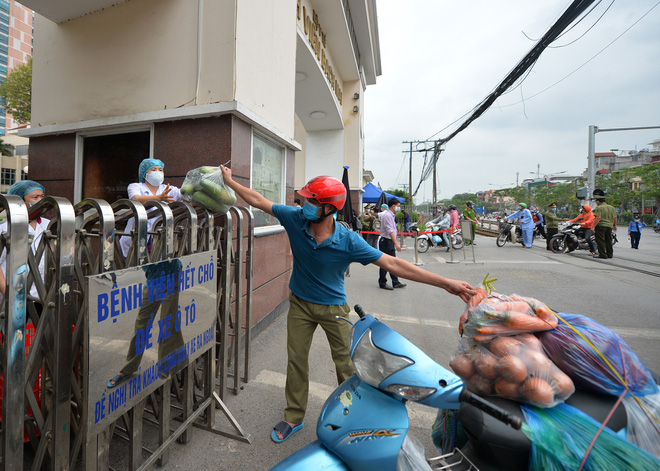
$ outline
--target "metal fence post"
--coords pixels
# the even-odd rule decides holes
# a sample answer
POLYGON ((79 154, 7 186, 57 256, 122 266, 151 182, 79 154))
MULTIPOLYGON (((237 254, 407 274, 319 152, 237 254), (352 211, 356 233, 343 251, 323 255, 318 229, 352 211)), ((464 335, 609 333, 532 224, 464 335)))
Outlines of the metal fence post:
POLYGON ((3 233, 0 251, 7 248, 5 296, 3 300, 4 308, 4 344, 2 348, 2 368, 4 384, 2 395, 2 461, 3 469, 23 469, 24 394, 26 379, 25 326, 26 322, 27 260, 29 247, 28 238, 28 217, 25 204, 20 197, 13 195, 0 196, 0 205, 6 212, 8 221, 6 237, 3 233))
POLYGON ((72 469, 81 449, 84 468, 88 470, 95 470, 107 465, 110 436, 109 432, 100 435, 91 442, 87 442, 87 427, 89 410, 86 406, 88 393, 85 388, 89 371, 88 351, 90 347, 88 343, 88 309, 86 295, 88 289, 86 276, 115 270, 114 240, 115 236, 115 219, 113 207, 102 199, 86 199, 75 205, 77 240, 75 268, 81 298, 77 304, 76 329, 73 334, 73 352, 80 351, 82 368, 81 390, 75 382, 73 394, 78 406, 79 413, 77 417, 80 423, 72 450, 70 465, 72 469), (90 243, 90 237, 96 238, 96 244, 90 243))
POLYGON ((56 237, 56 250, 54 254, 55 262, 50 273, 57 281, 58 288, 54 304, 55 312, 56 329, 53 340, 54 367, 53 382, 53 405, 50 414, 52 418, 51 439, 51 447, 52 455, 51 468, 57 470, 69 468, 71 400, 72 327, 76 317, 74 303, 72 302, 74 282, 75 236, 75 213, 72 204, 63 197, 46 197, 40 204, 42 209, 45 203, 51 203, 57 214, 58 231, 56 237))
POLYGON ((247 246, 245 263, 246 289, 245 327, 244 364, 244 375, 242 379, 246 384, 249 380, 251 342, 251 328, 252 306, 253 270, 253 254, 254 232, 254 220, 253 215, 249 208, 243 207, 239 207, 247 216, 248 235, 247 233, 247 246))
POLYGON ((242 326, 242 307, 243 273, 242 259, 243 249, 243 215, 239 208, 231 207, 230 210, 236 218, 236 250, 234 253, 234 283, 236 295, 234 309, 235 316, 234 317, 233 329, 230 356, 230 362, 232 357, 234 358, 233 379, 233 384, 232 391, 236 396, 238 393, 240 374, 240 337, 242 326))

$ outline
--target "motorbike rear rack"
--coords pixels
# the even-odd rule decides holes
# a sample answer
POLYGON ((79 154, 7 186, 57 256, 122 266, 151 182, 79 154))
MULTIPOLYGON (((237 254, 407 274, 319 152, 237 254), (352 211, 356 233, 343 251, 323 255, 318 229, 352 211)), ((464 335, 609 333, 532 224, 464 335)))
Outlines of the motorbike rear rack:
POLYGON ((436 457, 430 458, 427 460, 433 471, 448 470, 453 469, 463 471, 480 471, 463 453, 459 448, 454 448, 453 452, 436 457), (450 458, 459 459, 451 463, 445 461, 450 458), (459 458, 455 456, 459 454, 459 458))

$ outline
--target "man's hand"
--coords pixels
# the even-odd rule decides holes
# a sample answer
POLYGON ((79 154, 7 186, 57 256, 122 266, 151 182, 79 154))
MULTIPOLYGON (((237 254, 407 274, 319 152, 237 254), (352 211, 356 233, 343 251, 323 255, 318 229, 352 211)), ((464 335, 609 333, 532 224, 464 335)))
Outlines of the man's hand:
POLYGON ((399 241, 394 240, 395 249, 400 252, 401 251, 401 247, 399 243, 397 242, 399 241))
POLYGON ((220 165, 220 167, 222 174, 224 183, 228 186, 233 189, 233 184, 235 183, 232 177, 232 173, 231 169, 224 166, 225 165, 220 165))
POLYGON ((457 280, 447 279, 447 286, 444 287, 445 290, 451 294, 459 296, 463 301, 467 303, 471 297, 475 294, 475 290, 468 282, 457 280))

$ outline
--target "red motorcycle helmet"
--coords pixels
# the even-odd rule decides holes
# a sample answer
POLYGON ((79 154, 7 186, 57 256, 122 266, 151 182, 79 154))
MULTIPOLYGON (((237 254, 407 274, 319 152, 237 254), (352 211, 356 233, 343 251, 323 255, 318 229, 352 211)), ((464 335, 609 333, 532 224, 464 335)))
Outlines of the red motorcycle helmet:
POLYGON ((342 182, 335 178, 328 176, 321 176, 313 178, 297 193, 306 198, 315 199, 323 204, 329 204, 333 206, 338 210, 342 209, 345 203, 346 197, 346 189, 342 182))

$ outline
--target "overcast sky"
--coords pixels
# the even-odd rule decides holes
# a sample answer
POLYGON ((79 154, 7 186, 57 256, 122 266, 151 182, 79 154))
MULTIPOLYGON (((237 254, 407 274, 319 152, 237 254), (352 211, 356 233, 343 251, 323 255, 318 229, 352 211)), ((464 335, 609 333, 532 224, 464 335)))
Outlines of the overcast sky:
MULTIPOLYGON (((583 65, 657 4, 658 0, 618 0, 604 13, 612 0, 605 0, 580 23, 552 44, 559 47, 546 49, 521 87, 503 96, 483 115, 449 142, 438 164, 439 199, 448 198, 457 193, 493 189, 513 183, 534 176, 540 163, 540 175, 562 172, 580 174, 587 166, 588 126, 593 124, 601 128, 660 126, 660 5, 584 67, 540 95, 532 97, 583 65)), ((375 181, 385 189, 399 188, 408 182, 408 159, 402 152, 409 148, 402 141, 427 139, 468 112, 493 90, 535 43, 526 37, 539 39, 573 0, 405 0, 377 0, 382 72, 375 85, 369 86, 365 94, 365 168, 374 172, 375 181)), ((596 152, 641 149, 660 137, 660 129, 653 130, 598 133, 596 137, 596 152)), ((416 152, 413 156, 413 188, 417 187, 424 157, 416 152)), ((432 199, 432 182, 430 178, 422 186, 414 202, 432 199)), ((450 128, 434 136, 445 137, 455 128, 450 128)))

